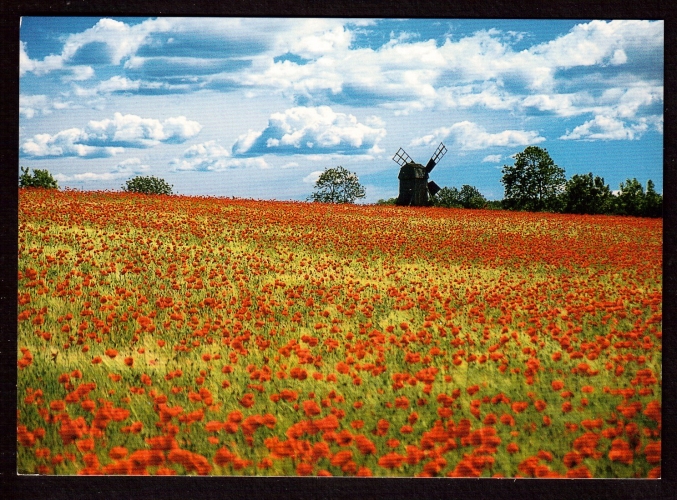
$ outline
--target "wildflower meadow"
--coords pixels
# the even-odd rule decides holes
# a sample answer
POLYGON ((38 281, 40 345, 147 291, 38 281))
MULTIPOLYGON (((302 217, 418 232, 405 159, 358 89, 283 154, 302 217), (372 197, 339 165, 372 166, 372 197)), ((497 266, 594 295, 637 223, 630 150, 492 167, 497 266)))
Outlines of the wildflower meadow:
POLYGON ((19 196, 17 458, 19 474, 316 476, 658 478, 661 474, 662 219, 501 211, 307 203, 65 190, 21 189, 19 196))

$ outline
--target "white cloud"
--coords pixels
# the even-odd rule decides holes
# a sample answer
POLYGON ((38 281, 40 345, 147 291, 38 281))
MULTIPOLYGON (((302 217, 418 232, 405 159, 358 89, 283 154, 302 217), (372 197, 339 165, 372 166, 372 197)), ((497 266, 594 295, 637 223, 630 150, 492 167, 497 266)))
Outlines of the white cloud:
POLYGON ((30 95, 20 94, 19 99, 19 111, 20 115, 28 119, 32 118, 38 114, 46 115, 50 114, 55 110, 66 109, 73 106, 71 101, 67 102, 52 100, 46 95, 30 95))
POLYGON ((27 52, 26 43, 22 41, 20 43, 20 76, 24 76, 27 72, 32 72, 40 76, 50 72, 51 71, 63 68, 63 59, 61 56, 51 55, 45 57, 42 61, 31 60, 27 52))
POLYGON ((145 172, 151 168, 148 165, 142 164, 140 158, 130 158, 118 163, 114 168, 112 172, 126 175, 129 174, 135 174, 145 172))
MULTIPOLYGON (((268 153, 289 154, 302 154, 324 152, 341 152, 345 154, 362 153, 375 147, 386 134, 385 128, 376 128, 360 123, 354 115, 335 112, 328 106, 310 107, 299 106, 270 116, 268 126, 261 132, 250 131, 235 142, 232 150, 238 155, 260 155, 268 153)), ((374 124, 374 117, 369 119, 374 124)))
MULTIPOLYGON (((433 40, 393 39, 378 49, 349 47, 344 44, 315 43, 312 50, 304 48, 306 43, 287 44, 286 49, 308 59, 303 65, 286 60, 273 63, 272 59, 262 60, 250 68, 230 77, 242 85, 270 89, 288 94, 310 96, 324 91, 330 99, 347 94, 356 101, 371 102, 404 114, 438 105, 463 108, 481 106, 490 109, 514 109, 524 98, 503 88, 505 80, 520 85, 526 89, 548 95, 554 91, 557 70, 581 66, 622 65, 629 61, 627 51, 640 49, 644 46, 663 47, 663 23, 643 21, 596 21, 577 25, 567 34, 547 43, 517 52, 510 45, 520 38, 513 36, 508 37, 496 30, 483 30, 455 41, 448 39, 440 46, 433 40)), ((348 33, 342 28, 332 28, 321 34, 316 33, 306 39, 318 41, 323 35, 329 39, 337 33, 348 33)), ((528 105, 542 104, 539 109, 548 110, 555 104, 532 100, 528 105)))
POLYGON ((198 122, 192 121, 183 116, 169 118, 161 122, 159 120, 142 118, 136 115, 115 113, 113 119, 106 119, 98 121, 90 121, 84 129, 73 128, 61 131, 54 135, 46 134, 38 134, 24 143, 21 148, 24 155, 35 157, 71 156, 84 157, 111 156, 124 151, 124 147, 143 148, 155 146, 161 143, 180 143, 198 134, 202 127, 198 122))
POLYGON ((489 133, 482 127, 472 122, 466 121, 454 123, 451 127, 440 127, 429 134, 415 139, 411 142, 410 146, 434 145, 448 138, 452 138, 461 150, 475 150, 484 149, 495 146, 511 147, 525 145, 535 144, 545 141, 544 137, 539 136, 538 132, 534 131, 514 130, 507 130, 497 133, 489 133))
POLYGON ((94 77, 95 73, 94 69, 90 66, 85 66, 81 65, 79 66, 73 66, 69 67, 71 74, 63 77, 63 81, 81 81, 90 79, 94 77))
POLYGON ((292 42, 289 47, 289 51, 307 58, 313 58, 319 56, 325 56, 334 52, 348 50, 352 41, 352 32, 341 25, 330 27, 324 20, 318 19, 313 20, 307 20, 304 24, 304 28, 308 29, 310 33, 300 37, 292 42))
POLYGON ((313 185, 316 183, 323 171, 313 171, 302 179, 302 182, 313 185))
POLYGON ((270 167, 263 158, 232 158, 230 151, 214 141, 207 141, 207 142, 191 146, 184 151, 183 159, 174 159, 170 163, 176 171, 220 171, 235 168, 254 168, 265 169, 270 167))
POLYGON ((111 92, 138 90, 140 86, 140 82, 131 80, 125 77, 115 75, 109 79, 101 82, 93 88, 83 88, 75 85, 75 94, 79 96, 91 97, 103 93, 113 93, 111 92))
POLYGON ((501 89, 495 83, 487 82, 479 85, 477 84, 461 85, 450 87, 441 87, 437 90, 440 103, 451 108, 469 108, 476 106, 494 110, 500 110, 513 109, 519 102, 519 97, 511 95, 506 91, 501 89))
POLYGON ((147 172, 150 168, 148 165, 142 164, 140 158, 130 158, 119 163, 110 170, 102 172, 87 172, 75 174, 70 176, 59 173, 54 176, 56 180, 60 182, 77 181, 82 181, 86 182, 95 181, 105 181, 125 178, 131 175, 139 174, 147 172))
POLYGON ((483 158, 482 162, 499 163, 502 157, 499 153, 494 155, 487 155, 487 156, 483 158))
POLYGON ((626 50, 631 49, 637 49, 644 50, 649 47, 662 47, 664 38, 664 24, 661 20, 657 22, 636 20, 614 20, 609 22, 603 21, 595 21, 575 26, 569 33, 549 42, 534 47, 529 51, 549 62, 550 67, 567 68, 578 66, 588 66, 600 64, 623 64, 627 62, 626 50))
POLYGON ((110 19, 102 19, 89 29, 67 37, 60 53, 50 55, 41 60, 30 60, 25 42, 21 42, 21 75, 32 72, 39 76, 58 69, 72 71, 71 80, 89 79, 95 74, 89 62, 124 66, 127 70, 142 72, 149 62, 162 69, 164 60, 173 70, 155 76, 159 79, 145 81, 118 75, 89 88, 75 87, 75 94, 84 97, 120 92, 180 92, 207 87, 229 89, 244 85, 254 96, 271 90, 292 98, 306 97, 308 104, 326 103, 327 99, 359 106, 381 106, 403 115, 437 106, 456 108, 481 107, 494 110, 517 109, 520 105, 566 116, 588 113, 611 115, 610 107, 624 108, 624 103, 600 102, 585 93, 558 94, 555 89, 562 80, 557 71, 577 67, 635 65, 643 50, 662 50, 665 24, 661 21, 596 21, 578 24, 567 33, 549 42, 516 51, 513 45, 523 37, 521 33, 483 30, 456 40, 449 38, 442 44, 403 32, 378 48, 356 47, 354 41, 360 27, 377 21, 327 19, 159 18, 132 25, 110 19), (250 65, 231 67, 219 62, 246 59, 250 65), (289 53, 304 60, 299 63, 275 58, 289 53))
POLYGON ((640 81, 628 83, 626 87, 615 86, 606 88, 598 97, 594 97, 586 90, 573 93, 561 94, 554 93, 550 94, 541 93, 530 95, 522 100, 521 105, 526 108, 535 108, 541 111, 549 111, 561 116, 568 117, 591 113, 622 118, 633 118, 641 112, 640 108, 663 103, 664 86, 640 81))
POLYGON ((628 124, 622 120, 612 116, 597 115, 591 120, 586 121, 585 123, 574 128, 574 130, 560 137, 560 139, 567 140, 630 140, 639 139, 643 133, 649 130, 650 120, 642 118, 635 123, 628 124))
POLYGON ((76 128, 72 128, 61 131, 54 135, 46 134, 38 134, 24 143, 21 147, 21 151, 25 156, 36 157, 55 157, 64 156, 68 157, 72 156, 77 157, 101 157, 112 156, 123 152, 124 148, 120 147, 104 146, 93 146, 85 144, 89 139, 88 135, 84 130, 76 128))
POLYGON ((233 147, 233 152, 236 154, 242 154, 247 152, 253 145, 256 140, 262 135, 262 131, 255 131, 250 129, 247 133, 239 136, 235 143, 233 147))

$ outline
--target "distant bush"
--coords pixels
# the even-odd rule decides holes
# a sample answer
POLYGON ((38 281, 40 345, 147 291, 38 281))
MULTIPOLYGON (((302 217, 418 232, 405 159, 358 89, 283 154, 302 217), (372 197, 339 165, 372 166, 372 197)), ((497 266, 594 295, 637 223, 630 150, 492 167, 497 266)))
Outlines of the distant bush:
POLYGON ((47 170, 34 169, 32 175, 29 168, 21 167, 21 174, 19 180, 19 187, 24 188, 35 188, 58 189, 58 185, 57 182, 47 170))
POLYGON ((433 206, 449 208, 463 208, 472 209, 485 207, 488 203, 486 199, 479 191, 476 187, 468 185, 463 185, 460 191, 455 187, 450 188, 446 187, 442 188, 432 199, 433 206))
POLYGON ((592 172, 585 175, 574 175, 571 179, 566 182, 565 189, 561 196, 561 204, 563 213, 586 214, 603 214, 612 212, 614 198, 609 186, 604 183, 604 179, 598 176, 593 177, 592 172))
POLYGON ((620 184, 620 190, 614 201, 614 213, 621 215, 641 216, 650 217, 662 217, 662 196, 655 191, 655 187, 654 182, 648 179, 646 193, 641 183, 635 178, 632 179, 628 179, 620 184))
POLYGON ((172 187, 165 180, 157 178, 153 176, 138 176, 126 181, 126 185, 121 187, 124 191, 129 192, 147 194, 161 194, 168 195, 172 194, 172 187))
POLYGON ((375 203, 378 205, 395 205, 396 203, 397 198, 395 196, 394 198, 384 199, 380 199, 375 203))

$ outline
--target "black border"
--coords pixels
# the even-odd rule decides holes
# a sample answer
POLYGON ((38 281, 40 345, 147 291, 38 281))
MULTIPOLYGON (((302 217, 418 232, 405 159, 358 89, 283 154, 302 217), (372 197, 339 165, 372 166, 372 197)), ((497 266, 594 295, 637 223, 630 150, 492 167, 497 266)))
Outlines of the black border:
POLYGON ((226 498, 467 498, 516 499, 530 497, 553 499, 565 498, 634 499, 677 498, 674 452, 676 448, 674 430, 676 401, 675 339, 677 284, 677 235, 674 230, 677 214, 677 160, 675 145, 675 74, 677 67, 676 5, 670 5, 670 0, 636 1, 619 0, 505 1, 474 2, 470 0, 378 0, 354 2, 318 0, 289 1, 271 0, 192 1, 186 0, 39 0, 23 1, 10 0, 0 3, 0 55, 0 273, 0 421, 5 432, 0 432, 0 496, 7 498, 160 498, 164 499, 226 498), (16 315, 18 216, 18 91, 19 19, 21 15, 198 16, 288 17, 364 17, 564 19, 665 19, 664 234, 663 399, 662 480, 520 480, 337 478, 254 478, 36 477, 16 475, 16 315))

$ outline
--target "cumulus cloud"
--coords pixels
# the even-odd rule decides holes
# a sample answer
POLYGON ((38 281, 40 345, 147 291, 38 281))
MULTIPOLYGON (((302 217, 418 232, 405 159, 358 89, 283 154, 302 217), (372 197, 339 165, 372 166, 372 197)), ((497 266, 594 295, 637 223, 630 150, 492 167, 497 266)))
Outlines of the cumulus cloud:
POLYGON ((483 158, 482 162, 496 163, 500 162, 500 161, 502 157, 499 153, 494 155, 487 155, 487 156, 483 158))
POLYGON ((95 86, 90 88, 84 88, 77 86, 74 87, 76 96, 91 97, 103 93, 109 93, 129 91, 137 91, 140 87, 140 82, 131 80, 127 78, 116 75, 107 80, 101 82, 95 86))
POLYGON ((636 50, 644 50, 649 47, 662 47, 664 36, 664 25, 662 21, 657 22, 637 20, 614 20, 609 22, 603 21, 592 21, 588 23, 576 25, 570 32, 549 42, 541 44, 532 48, 531 52, 549 62, 551 67, 564 68, 602 64, 618 65, 625 64, 628 60, 627 51, 636 50))
POLYGON ((265 169, 269 167, 263 158, 233 158, 230 151, 219 144, 215 141, 208 141, 203 143, 191 146, 185 150, 182 159, 174 159, 170 163, 176 171, 219 171, 237 168, 254 168, 265 169))
POLYGON ((195 88, 191 84, 187 83, 172 84, 167 82, 140 80, 136 80, 116 75, 107 80, 102 81, 95 85, 90 87, 84 87, 76 85, 73 86, 73 93, 79 97, 88 97, 107 96, 111 94, 122 93, 131 93, 151 95, 179 93, 184 93, 195 88))
POLYGON ((450 127, 441 127, 422 137, 414 139, 410 145, 414 147, 424 145, 428 146, 435 145, 448 138, 452 139, 461 150, 478 150, 496 146, 510 147, 542 143, 546 138, 539 136, 537 131, 511 130, 506 130, 496 133, 489 133, 481 126, 469 121, 462 121, 454 124, 450 127))
POLYGON ((565 140, 633 140, 638 139, 646 132, 650 129, 650 125, 654 125, 657 131, 662 132, 662 117, 657 117, 641 118, 632 124, 612 116, 597 115, 592 119, 574 128, 572 132, 568 132, 559 138, 565 140))
POLYGON ((103 172, 86 172, 70 175, 70 176, 59 173, 54 176, 56 180, 60 182, 77 181, 103 181, 121 179, 133 175, 147 172, 150 168, 148 165, 142 164, 140 158, 129 158, 119 163, 111 169, 103 172))
MULTIPOLYGON (((267 127, 261 131, 251 131, 239 137, 233 146, 234 154, 242 156, 251 156, 271 153, 284 155, 289 154, 338 153, 345 154, 360 154, 376 149, 377 144, 386 134, 385 128, 360 123, 354 115, 335 112, 328 106, 310 107, 299 106, 270 116, 267 127)), ((372 116, 369 123, 375 123, 372 116)))
POLYGON ((157 29, 163 25, 163 20, 149 20, 134 26, 130 26, 123 22, 110 19, 101 19, 92 27, 80 33, 71 34, 66 38, 61 53, 46 56, 42 61, 31 60, 26 52, 26 46, 22 42, 21 65, 21 74, 32 72, 40 76, 54 70, 62 69, 68 65, 79 66, 97 64, 119 64, 122 59, 127 57, 136 51, 153 28, 157 29))
POLYGON ((351 32, 343 27, 344 21, 336 19, 316 19, 294 20, 255 18, 154 18, 133 25, 104 17, 89 29, 68 35, 65 39, 60 53, 47 55, 42 61, 29 58, 27 45, 22 41, 20 71, 22 76, 29 72, 41 76, 55 70, 70 69, 76 66, 118 65, 127 63, 129 69, 139 68, 147 63, 154 65, 157 59, 169 56, 168 64, 191 57, 195 62, 184 67, 186 71, 217 63, 206 72, 214 73, 223 70, 217 59, 229 59, 234 61, 243 56, 250 58, 266 53, 275 47, 277 51, 291 49, 301 53, 322 54, 328 51, 347 48, 351 41, 351 32))
POLYGON ((314 185, 319 179, 319 178, 323 172, 323 171, 319 170, 321 171, 314 171, 310 173, 302 179, 302 182, 314 185))
POLYGON ((66 109, 73 106, 71 101, 65 102, 58 100, 53 100, 45 95, 30 95, 20 94, 19 99, 19 112, 21 116, 29 119, 39 114, 46 115, 50 114, 55 110, 66 109))
POLYGON ((22 144, 21 149, 23 155, 38 158, 70 156, 83 157, 99 157, 112 156, 122 152, 126 148, 143 148, 152 147, 162 143, 181 143, 198 134, 202 127, 198 122, 189 120, 183 116, 169 118, 161 122, 156 119, 142 118, 136 115, 115 113, 113 119, 106 119, 98 121, 90 121, 84 129, 72 128, 61 131, 54 135, 46 134, 38 134, 22 144))
POLYGON ((243 87, 254 93, 279 92, 301 104, 314 105, 330 102, 358 106, 380 106, 404 115, 436 106, 455 108, 481 107, 494 110, 528 108, 567 117, 587 113, 611 115, 610 111, 590 108, 625 106, 620 101, 597 102, 600 96, 581 92, 559 93, 558 86, 569 81, 568 70, 580 68, 603 72, 608 68, 641 68, 657 75, 661 71, 664 25, 663 21, 595 21, 577 24, 567 33, 548 42, 517 50, 514 45, 523 37, 520 33, 483 30, 455 39, 449 37, 442 42, 409 34, 393 35, 389 41, 376 48, 355 45, 356 37, 364 25, 377 24, 375 20, 226 18, 220 19, 157 18, 133 25, 110 19, 101 19, 91 29, 66 36, 61 52, 38 60, 30 59, 24 41, 20 48, 20 72, 41 75, 57 70, 69 71, 68 80, 91 79, 94 75, 93 67, 104 64, 118 66, 127 74, 117 75, 88 88, 75 86, 75 95, 83 97, 121 92, 142 93, 177 93, 206 88, 227 91, 243 87), (648 53, 657 63, 645 63, 648 53))
POLYGON ((596 97, 586 90, 563 94, 556 93, 548 94, 532 94, 522 100, 521 105, 525 108, 534 108, 540 111, 552 112, 560 116, 568 117, 591 113, 600 115, 613 116, 623 118, 632 118, 651 106, 660 106, 663 101, 664 86, 640 81, 630 83, 624 87, 612 86, 604 90, 596 97))
POLYGON ((41 61, 31 59, 28 54, 25 42, 21 41, 20 44, 20 76, 24 76, 26 73, 31 72, 40 76, 50 72, 51 71, 63 68, 63 57, 56 55, 51 55, 47 56, 41 61))

